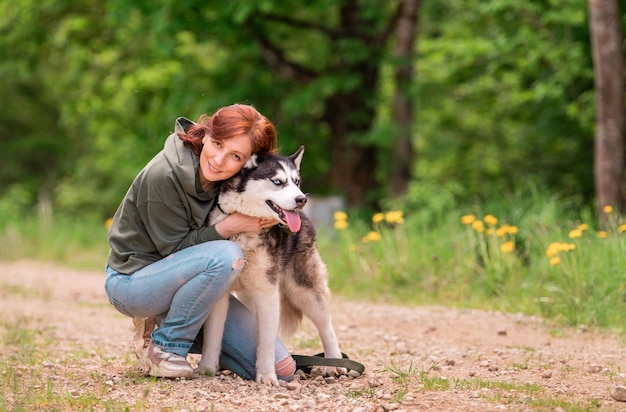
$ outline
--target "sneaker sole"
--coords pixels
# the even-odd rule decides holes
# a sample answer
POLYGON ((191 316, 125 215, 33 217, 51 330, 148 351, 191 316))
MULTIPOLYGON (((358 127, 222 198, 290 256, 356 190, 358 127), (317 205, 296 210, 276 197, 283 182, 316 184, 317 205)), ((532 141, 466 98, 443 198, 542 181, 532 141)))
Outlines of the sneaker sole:
POLYGON ((193 370, 187 371, 189 372, 171 371, 166 369, 160 368, 145 357, 139 359, 137 366, 139 370, 145 375, 149 376, 175 379, 176 378, 191 378, 193 375, 193 370))

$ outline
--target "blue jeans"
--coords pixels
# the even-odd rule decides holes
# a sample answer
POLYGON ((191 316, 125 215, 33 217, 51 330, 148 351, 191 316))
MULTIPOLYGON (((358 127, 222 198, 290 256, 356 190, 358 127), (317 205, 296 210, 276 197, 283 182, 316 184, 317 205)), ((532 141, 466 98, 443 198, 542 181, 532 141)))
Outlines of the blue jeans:
MULTIPOLYGON (((105 290, 110 301, 119 312, 130 317, 155 317, 160 319, 160 325, 152 334, 152 341, 166 351, 186 356, 213 306, 230 288, 241 272, 243 266, 235 268, 237 260, 243 259, 243 253, 236 243, 224 240, 216 240, 186 248, 151 264, 130 275, 121 274, 106 266, 105 290)), ((247 379, 255 379, 256 347, 256 318, 237 298, 231 297, 224 333, 220 365, 247 379)), ((277 338, 276 347, 276 362, 290 356, 284 345, 277 338)))

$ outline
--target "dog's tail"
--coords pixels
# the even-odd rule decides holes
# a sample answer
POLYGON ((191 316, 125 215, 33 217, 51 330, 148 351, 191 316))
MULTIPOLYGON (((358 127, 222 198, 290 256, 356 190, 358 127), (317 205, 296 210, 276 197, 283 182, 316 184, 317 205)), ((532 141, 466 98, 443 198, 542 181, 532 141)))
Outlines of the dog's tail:
POLYGON ((295 307, 285 296, 281 296, 281 305, 280 328, 280 335, 285 338, 292 336, 296 332, 300 325, 303 319, 303 315, 302 311, 295 307))

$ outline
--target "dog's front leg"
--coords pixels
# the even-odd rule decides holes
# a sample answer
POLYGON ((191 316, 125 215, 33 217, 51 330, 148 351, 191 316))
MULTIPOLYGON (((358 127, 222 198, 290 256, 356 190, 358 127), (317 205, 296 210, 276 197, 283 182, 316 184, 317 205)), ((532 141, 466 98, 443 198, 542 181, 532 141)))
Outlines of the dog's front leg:
POLYGON ((274 386, 279 386, 275 366, 275 344, 278 333, 280 316, 280 300, 278 288, 264 291, 255 291, 254 301, 257 323, 257 339, 256 382, 262 384, 274 386))
MULTIPOLYGON (((303 312, 313 323, 317 329, 324 349, 324 356, 327 358, 336 358, 341 359, 342 355, 334 329, 332 325, 330 310, 329 295, 327 294, 317 296, 310 294, 304 298, 299 300, 298 304, 303 312)), ((347 374, 347 369, 343 368, 325 367, 325 375, 334 376, 338 374, 347 374)))
POLYGON ((195 371, 197 373, 202 373, 214 376, 217 372, 219 368, 219 357, 221 352, 223 333, 229 305, 229 294, 227 293, 215 304, 204 324, 203 343, 201 360, 195 371))

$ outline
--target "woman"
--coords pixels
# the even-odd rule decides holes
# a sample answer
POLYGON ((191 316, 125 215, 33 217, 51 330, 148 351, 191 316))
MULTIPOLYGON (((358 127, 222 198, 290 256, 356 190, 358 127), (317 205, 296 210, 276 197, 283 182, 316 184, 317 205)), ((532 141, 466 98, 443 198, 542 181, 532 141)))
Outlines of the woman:
MULTIPOLYGON (((212 307, 230 288, 243 268, 244 256, 236 244, 225 239, 236 233, 260 231, 277 223, 273 220, 266 220, 235 213, 215 225, 208 223, 208 215, 216 200, 220 182, 237 174, 253 153, 276 152, 277 136, 273 124, 252 106, 236 104, 219 109, 213 116, 202 115, 196 124, 184 118, 177 119, 174 133, 167 138, 163 150, 154 157, 136 177, 115 214, 108 235, 110 247, 106 270, 105 289, 110 301, 122 314, 132 317, 158 318, 160 326, 152 332, 151 340, 139 364, 152 376, 174 378, 192 376, 193 370, 185 358, 212 307)), ((221 366, 249 379, 255 379, 256 340, 254 315, 231 295, 220 360, 221 366)), ((276 358, 276 372, 279 377, 290 379, 295 371, 295 363, 284 346, 277 341, 276 358)))

